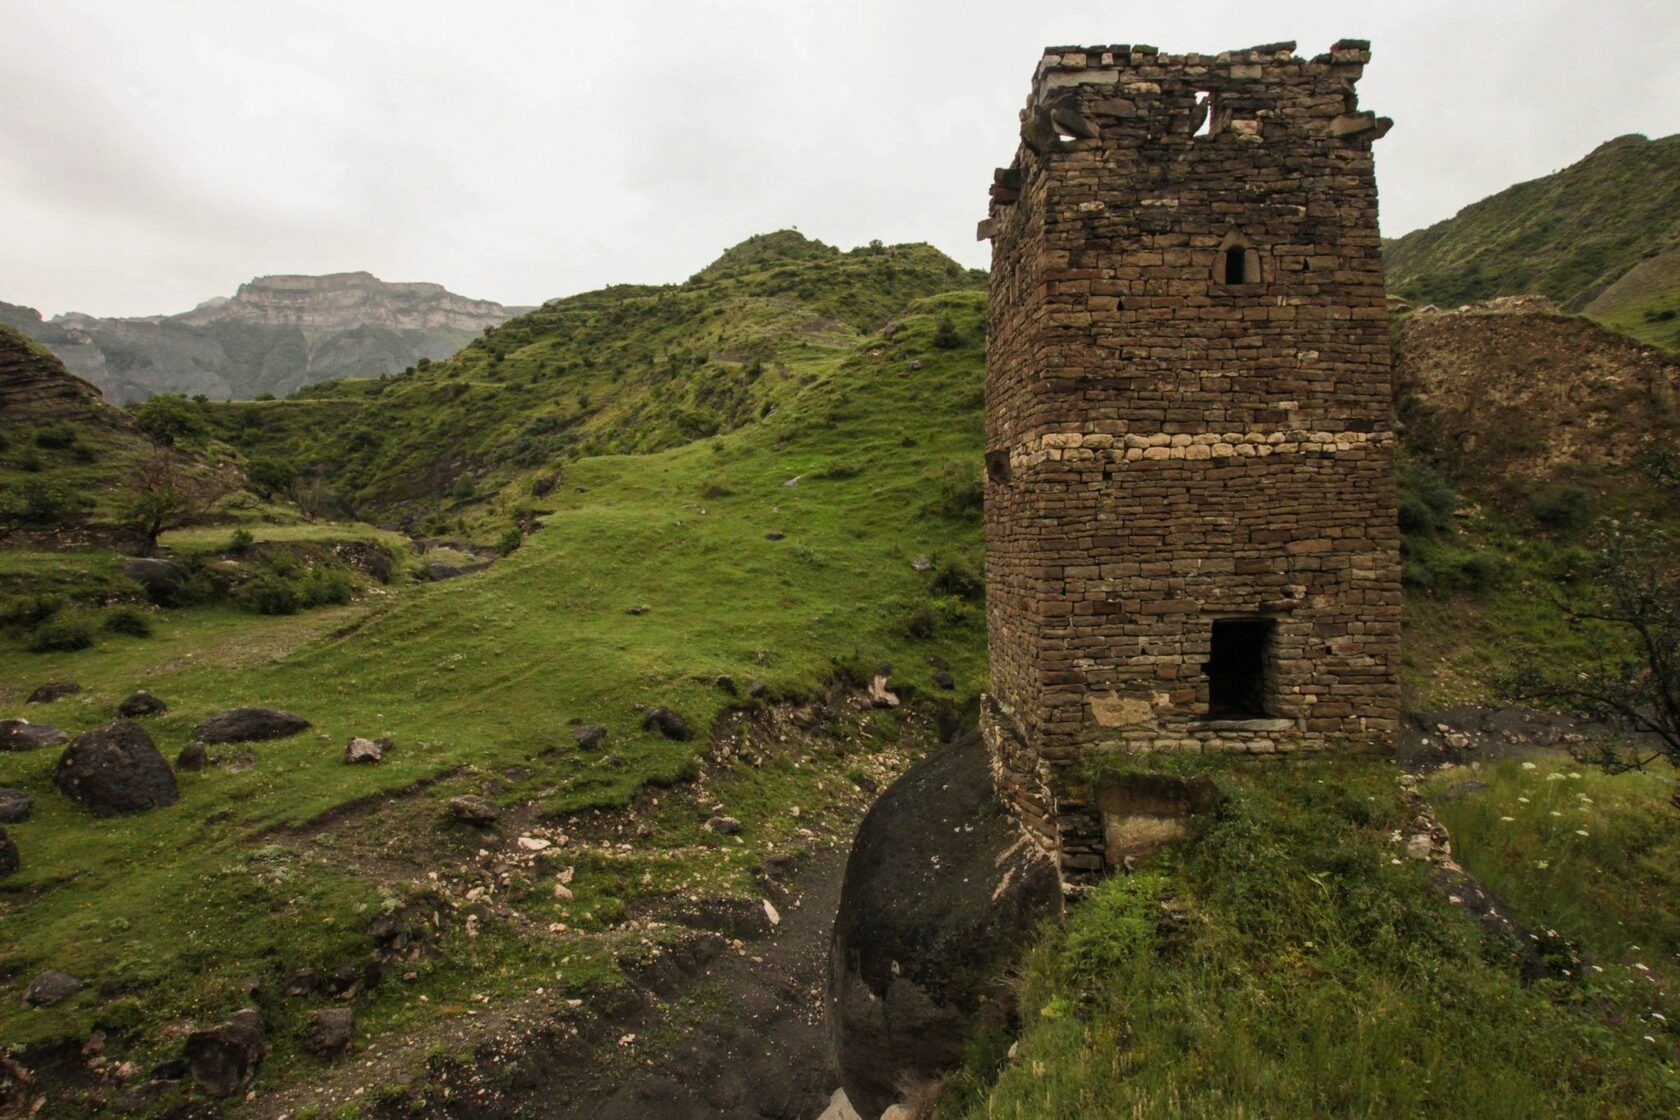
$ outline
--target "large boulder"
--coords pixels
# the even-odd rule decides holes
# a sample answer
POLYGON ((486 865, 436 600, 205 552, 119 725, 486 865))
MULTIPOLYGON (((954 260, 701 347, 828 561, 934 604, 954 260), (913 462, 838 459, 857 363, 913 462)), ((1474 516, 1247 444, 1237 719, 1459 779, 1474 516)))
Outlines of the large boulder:
POLYGON ((48 682, 37 687, 26 700, 26 703, 52 703, 64 697, 76 694, 82 691, 82 687, 79 683, 66 681, 48 682))
POLYGON ((0 824, 16 824, 27 820, 33 808, 33 797, 23 790, 9 787, 0 787, 0 824))
POLYGON ((255 1009, 243 1009, 232 1015, 228 1021, 208 1029, 193 1032, 186 1040, 184 1056, 191 1079, 205 1093, 214 1097, 228 1097, 242 1090, 253 1078, 258 1066, 268 1050, 260 1014, 255 1009))
POLYGON ((266 740, 288 737, 309 728, 311 723, 302 717, 275 709, 259 707, 243 707, 216 713, 202 721, 195 730, 194 739, 208 744, 266 740))
POLYGON ((16 751, 37 749, 64 743, 70 740, 69 734, 58 727, 45 724, 34 724, 22 719, 0 719, 0 751, 16 751))
POLYGON ((136 813, 172 804, 180 797, 174 773, 145 730, 131 721, 117 721, 79 735, 60 757, 53 771, 53 782, 66 796, 97 816, 112 816, 136 813))
POLYGON ((134 557, 126 560, 123 566, 123 575, 142 586, 151 602, 161 605, 169 605, 175 600, 184 578, 180 569, 169 561, 153 558, 134 557))
POLYGON ((1062 898, 1054 866, 996 802, 987 752, 973 733, 923 760, 890 787, 862 821, 848 863, 831 946, 828 991, 828 1020, 841 1084, 860 1116, 878 1116, 897 1101, 906 1087, 933 1081, 963 1060, 965 1043, 979 1032, 1006 1023, 1015 1010, 1007 974, 1045 918, 1059 913, 1062 898))
POLYGON ((76 977, 57 969, 48 969, 36 976, 27 987, 23 998, 26 1005, 32 1007, 52 1006, 72 996, 82 988, 82 982, 76 977))
POLYGON ((644 730, 655 732, 670 740, 687 741, 692 737, 692 731, 681 715, 670 709, 663 707, 655 707, 646 713, 642 722, 644 730))
POLYGON ((313 1012, 303 1045, 306 1050, 319 1056, 330 1056, 343 1053, 349 1050, 354 1041, 355 1019, 354 1011, 349 1008, 332 1008, 313 1012))

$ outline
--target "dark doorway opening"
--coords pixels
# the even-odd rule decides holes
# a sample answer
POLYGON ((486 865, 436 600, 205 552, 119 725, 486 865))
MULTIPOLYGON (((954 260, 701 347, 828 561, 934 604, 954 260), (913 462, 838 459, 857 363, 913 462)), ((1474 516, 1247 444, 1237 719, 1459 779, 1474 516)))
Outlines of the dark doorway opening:
POLYGON ((1203 667, 1209 682, 1209 717, 1219 719, 1267 718, 1270 693, 1269 671, 1275 625, 1271 620, 1221 619, 1213 621, 1210 657, 1203 667))
POLYGON ((1233 246, 1225 251, 1224 260, 1224 283, 1235 285, 1245 283, 1245 250, 1240 246, 1233 246))

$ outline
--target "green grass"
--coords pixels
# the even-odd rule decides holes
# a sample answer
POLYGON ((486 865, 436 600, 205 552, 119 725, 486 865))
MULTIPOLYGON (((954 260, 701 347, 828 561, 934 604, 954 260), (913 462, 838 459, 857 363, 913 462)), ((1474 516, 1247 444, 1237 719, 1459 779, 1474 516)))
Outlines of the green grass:
POLYGON ((983 1040, 943 1094, 938 1116, 1035 1119, 1102 1116, 1195 1117, 1644 1117, 1672 1114, 1680 1104, 1680 1080, 1673 1065, 1678 1035, 1667 1023, 1626 1013, 1642 1004, 1613 978, 1589 972, 1525 987, 1511 963, 1487 956, 1471 920, 1453 907, 1390 835, 1408 821, 1387 766, 1310 764, 1286 770, 1229 770, 1218 777, 1231 800, 1195 841, 1168 854, 1146 875, 1112 879, 1073 911, 1065 930, 1050 930, 1028 961, 1022 985, 1023 1028, 1014 1058, 1003 1054, 1005 1039, 983 1040))
POLYGON ((168 531, 160 537, 160 547, 171 552, 196 552, 225 550, 235 529, 244 529, 258 542, 313 542, 372 541, 383 544, 400 556, 408 549, 409 538, 402 533, 357 522, 331 522, 268 523, 253 521, 242 521, 235 525, 199 526, 168 531))

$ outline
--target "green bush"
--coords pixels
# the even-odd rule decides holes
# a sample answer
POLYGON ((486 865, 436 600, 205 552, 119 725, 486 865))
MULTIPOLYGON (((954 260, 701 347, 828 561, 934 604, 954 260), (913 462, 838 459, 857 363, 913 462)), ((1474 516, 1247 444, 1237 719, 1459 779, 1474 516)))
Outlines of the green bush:
POLYGON ((935 573, 931 586, 936 593, 966 600, 980 600, 984 594, 984 583, 982 578, 960 560, 952 560, 941 563, 935 573))
POLYGON ((140 638, 150 637, 152 633, 151 623, 144 612, 132 607, 119 607, 107 612, 101 627, 110 632, 140 638))
POLYGON ((734 491, 725 478, 720 475, 710 475, 700 481, 698 489, 699 496, 707 501, 732 495, 734 491))
POLYGON ((1530 497, 1530 510, 1536 521, 1547 528, 1561 532, 1573 532, 1584 528, 1592 518, 1592 497, 1583 487, 1572 485, 1558 485, 1541 490, 1530 497))
POLYGON ((199 438, 208 434, 208 427, 202 407, 180 395, 160 393, 134 408, 134 414, 141 427, 162 443, 172 444, 179 440, 199 438))
POLYGON ((299 593, 303 606, 310 607, 347 604, 356 592, 354 582, 344 570, 332 568, 317 568, 301 581, 299 593))
POLYGON ((0 622, 8 626, 27 627, 36 626, 56 616, 64 607, 64 600, 57 596, 40 594, 18 596, 8 600, 0 608, 0 622))
POLYGON ((247 466, 245 474, 247 488, 265 499, 288 492, 296 482, 296 471, 288 464, 275 460, 252 460, 247 466))
POLYGON ((269 572, 252 580, 238 589, 233 596, 235 603, 243 609, 265 615, 289 615, 297 612, 302 604, 297 582, 269 572))
POLYGON ((902 615, 899 622, 900 628, 908 637, 918 640, 927 640, 933 637, 938 627, 938 616, 932 607, 922 604, 907 609, 902 615))
POLYGON ((73 651, 87 648, 93 645, 93 636, 88 626, 76 619, 55 618, 40 625, 28 636, 27 647, 30 651, 38 653, 73 651))
POLYGON ((1461 504, 1460 496, 1445 477, 1427 464, 1412 461, 1402 464, 1398 475, 1399 491, 1397 504, 1401 531, 1409 535, 1428 535, 1442 532, 1450 528, 1453 516, 1461 504))
POLYGON ((244 527, 237 527, 231 535, 226 551, 237 554, 243 553, 250 549, 255 543, 254 535, 244 527))
POLYGON ((977 519, 983 511, 984 499, 984 481, 980 462, 967 459, 949 460, 934 480, 935 497, 933 508, 946 516, 963 520, 977 519))
POLYGON ((933 339, 934 345, 941 349, 954 349, 962 345, 962 339, 956 328, 954 322, 949 315, 945 314, 939 318, 933 339))
POLYGON ((34 443, 38 448, 56 450, 65 450, 77 445, 77 434, 74 429, 65 424, 57 423, 41 427, 34 433, 34 443))
POLYGON ((516 524, 504 531, 498 541, 497 548, 500 555, 506 556, 517 550, 522 545, 524 537, 520 528, 516 524))

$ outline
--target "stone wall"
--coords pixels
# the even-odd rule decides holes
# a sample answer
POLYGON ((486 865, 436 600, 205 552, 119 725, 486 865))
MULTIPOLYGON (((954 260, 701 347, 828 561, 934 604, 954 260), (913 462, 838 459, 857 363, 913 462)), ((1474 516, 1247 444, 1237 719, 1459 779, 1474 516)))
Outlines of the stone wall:
POLYGON ((1103 872, 1102 827, 1089 776, 1103 756, 1165 750, 1283 752, 1386 748, 1398 726, 1400 593, 1388 337, 1371 148, 1390 123, 1358 110, 1353 86, 1369 56, 1367 43, 1346 40, 1308 61, 1284 43, 1217 55, 1166 56, 1149 47, 1050 48, 1035 74, 1016 161, 996 173, 989 216, 979 231, 994 242, 989 319, 986 521, 989 637, 994 690, 982 713, 1001 792, 1031 834, 1057 853, 1069 885, 1103 872))

